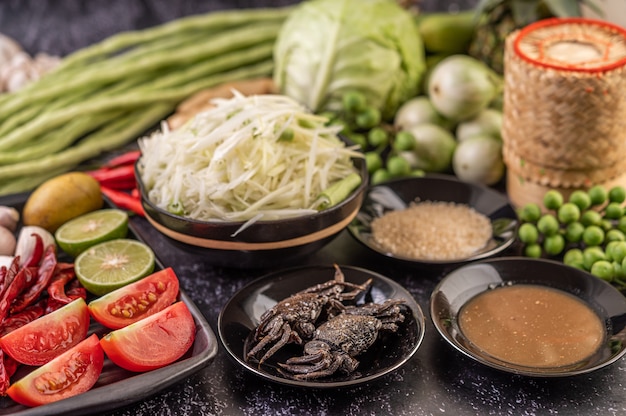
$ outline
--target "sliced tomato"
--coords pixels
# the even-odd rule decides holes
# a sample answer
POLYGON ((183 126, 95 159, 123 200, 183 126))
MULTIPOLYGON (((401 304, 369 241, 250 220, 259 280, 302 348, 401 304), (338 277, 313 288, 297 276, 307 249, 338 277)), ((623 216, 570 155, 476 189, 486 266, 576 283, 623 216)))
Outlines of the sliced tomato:
POLYGON ((100 343, 105 353, 112 362, 125 369, 137 372, 147 371, 168 365, 183 356, 193 343, 196 331, 194 319, 184 302, 178 302, 151 316, 123 328, 113 331, 102 338, 100 343))
POLYGON ((96 383, 102 371, 104 360, 104 354, 96 334, 92 335, 46 364, 34 370, 11 385, 6 393, 15 401, 26 406, 32 407, 50 403, 86 392, 96 383))
POLYGON ((106 327, 112 329, 119 329, 162 310, 172 304, 176 299, 179 289, 179 281, 172 268, 166 268, 150 275, 138 281, 118 289, 90 302, 88 306, 91 314, 94 319, 106 327))
POLYGON ((87 305, 81 297, 70 303, 19 328, 12 331, 0 338, 0 348, 18 362, 33 366, 42 365, 81 342, 86 337, 89 327, 89 321, 90 317, 87 305))

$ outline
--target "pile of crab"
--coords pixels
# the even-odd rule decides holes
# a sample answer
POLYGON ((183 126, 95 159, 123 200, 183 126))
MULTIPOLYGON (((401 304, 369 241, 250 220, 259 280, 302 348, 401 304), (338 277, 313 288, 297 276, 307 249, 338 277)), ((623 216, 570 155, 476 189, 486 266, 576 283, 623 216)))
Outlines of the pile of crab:
POLYGON ((248 362, 257 361, 259 366, 288 344, 295 344, 302 347, 302 355, 289 358, 284 362, 277 363, 281 374, 287 377, 298 380, 312 380, 331 376, 339 372, 350 375, 358 369, 359 361, 355 358, 368 350, 379 338, 382 332, 397 332, 400 324, 405 320, 406 301, 402 299, 389 299, 381 303, 370 302, 357 304, 353 301, 368 290, 371 284, 371 279, 360 285, 345 281, 345 276, 336 264, 334 279, 305 289, 284 299, 262 314, 258 325, 250 335, 246 348, 246 358, 248 362))

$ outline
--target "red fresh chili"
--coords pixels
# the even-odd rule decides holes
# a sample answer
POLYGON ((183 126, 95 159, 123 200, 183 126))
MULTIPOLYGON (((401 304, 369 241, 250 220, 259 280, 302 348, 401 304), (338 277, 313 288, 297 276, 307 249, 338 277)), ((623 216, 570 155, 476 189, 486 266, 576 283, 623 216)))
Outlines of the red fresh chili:
POLYGON ((132 150, 115 157, 109 160, 104 166, 108 168, 117 167, 117 166, 133 164, 138 160, 141 155, 141 151, 137 150, 132 150))
POLYGON ((114 203, 117 207, 124 209, 129 210, 141 216, 145 216, 145 212, 141 203, 140 198, 134 197, 127 193, 112 189, 105 186, 101 186, 101 192, 114 203))
POLYGON ((55 246, 51 244, 47 247, 37 271, 36 278, 32 285, 24 290, 13 302, 11 306, 11 313, 19 312, 23 310, 36 300, 48 285, 55 271, 57 263, 56 252, 55 246))
POLYGON ((99 182, 101 185, 116 189, 133 189, 136 185, 133 165, 122 165, 122 166, 111 168, 103 168, 96 170, 86 172, 99 182))

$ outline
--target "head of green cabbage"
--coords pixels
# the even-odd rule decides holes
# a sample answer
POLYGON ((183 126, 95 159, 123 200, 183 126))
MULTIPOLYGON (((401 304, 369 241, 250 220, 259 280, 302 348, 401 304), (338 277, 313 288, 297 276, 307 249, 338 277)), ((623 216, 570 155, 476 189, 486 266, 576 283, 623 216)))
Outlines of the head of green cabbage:
POLYGON ((291 97, 315 112, 340 110, 341 98, 345 92, 356 91, 365 95, 369 106, 378 108, 385 119, 391 119, 401 104, 419 93, 425 69, 424 47, 413 16, 393 0, 310 0, 298 5, 285 22, 277 38, 274 50, 274 80, 281 93, 291 97))

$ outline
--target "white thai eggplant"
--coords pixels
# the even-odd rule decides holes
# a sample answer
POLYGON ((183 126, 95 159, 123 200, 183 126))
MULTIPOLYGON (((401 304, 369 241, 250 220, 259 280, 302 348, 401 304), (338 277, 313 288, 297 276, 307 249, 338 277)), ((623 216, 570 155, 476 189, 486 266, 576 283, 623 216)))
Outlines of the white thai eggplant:
POLYGON ((501 140, 501 133, 503 116, 501 111, 491 108, 487 108, 482 111, 475 117, 469 120, 459 123, 456 129, 456 137, 458 141, 463 141, 473 136, 486 135, 501 140))
POLYGON ((414 144, 412 149, 400 152, 400 155, 408 161, 412 169, 416 169, 423 170, 427 172, 442 172, 450 169, 452 157, 455 151, 456 145, 456 141, 453 135, 447 130, 437 125, 424 123, 407 130, 414 137, 414 144))
POLYGON ((428 95, 436 110, 444 116, 452 120, 459 121, 471 119, 476 116, 483 110, 502 92, 503 84, 502 78, 487 66, 476 59, 466 55, 453 55, 443 60, 433 68, 428 80, 428 95))

